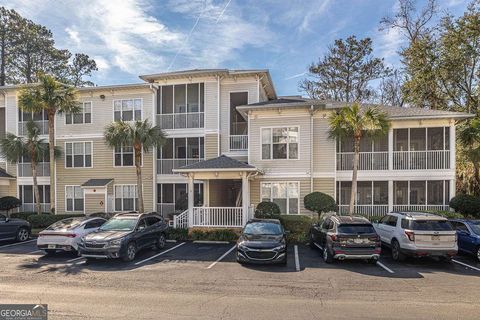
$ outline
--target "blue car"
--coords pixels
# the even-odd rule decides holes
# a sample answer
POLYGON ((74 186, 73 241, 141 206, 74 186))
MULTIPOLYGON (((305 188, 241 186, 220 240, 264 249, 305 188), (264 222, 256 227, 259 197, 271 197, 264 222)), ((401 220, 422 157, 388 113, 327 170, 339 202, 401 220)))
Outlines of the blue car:
POLYGON ((474 255, 479 262, 480 260, 480 220, 454 219, 456 220, 450 220, 452 226, 456 229, 458 237, 458 247, 459 251, 469 254, 474 255))

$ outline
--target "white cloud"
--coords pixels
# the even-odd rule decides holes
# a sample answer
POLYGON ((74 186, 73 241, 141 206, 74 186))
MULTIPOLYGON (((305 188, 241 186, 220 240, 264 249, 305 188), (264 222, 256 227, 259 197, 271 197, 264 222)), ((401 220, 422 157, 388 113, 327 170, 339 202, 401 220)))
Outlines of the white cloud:
POLYGON ((80 45, 81 41, 79 36, 79 32, 68 27, 66 28, 65 29, 65 33, 66 31, 69 37, 77 46, 80 45))
POLYGON ((376 33, 381 33, 374 38, 373 42, 374 48, 378 53, 379 56, 384 58, 388 62, 393 62, 392 59, 398 60, 398 52, 404 42, 404 37, 400 30, 391 28, 386 30, 380 31, 377 30, 376 33))

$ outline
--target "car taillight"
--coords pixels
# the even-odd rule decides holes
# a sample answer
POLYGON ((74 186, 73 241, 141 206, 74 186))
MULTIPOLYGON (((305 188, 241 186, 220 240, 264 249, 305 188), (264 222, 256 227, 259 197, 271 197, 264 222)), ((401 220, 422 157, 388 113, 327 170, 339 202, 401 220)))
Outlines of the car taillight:
POLYGON ((405 235, 407 236, 410 241, 415 241, 415 235, 413 231, 405 231, 405 235))
POLYGON ((374 236, 376 237, 369 237, 369 239, 368 237, 369 241, 374 242, 379 242, 380 240, 379 236, 374 236))

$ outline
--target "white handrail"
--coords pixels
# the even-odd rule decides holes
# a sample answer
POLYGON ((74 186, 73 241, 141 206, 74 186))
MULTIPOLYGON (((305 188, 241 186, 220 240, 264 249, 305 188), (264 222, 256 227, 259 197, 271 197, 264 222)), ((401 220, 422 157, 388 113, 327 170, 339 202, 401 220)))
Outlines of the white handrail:
MULTIPOLYGON (((388 170, 388 151, 382 152, 360 152, 359 157, 359 170, 388 170)), ((353 164, 354 152, 341 152, 337 154, 337 170, 352 170, 353 164)))
POLYGON ((188 228, 188 209, 178 215, 174 216, 173 223, 174 221, 174 228, 182 228, 180 229, 188 228))
POLYGON ((175 129, 198 128, 204 128, 204 112, 192 112, 188 113, 177 113, 161 114, 157 114, 157 124, 163 129, 175 129))
POLYGON ((435 169, 450 169, 450 150, 424 150, 422 151, 393 151, 393 170, 412 170, 435 169))

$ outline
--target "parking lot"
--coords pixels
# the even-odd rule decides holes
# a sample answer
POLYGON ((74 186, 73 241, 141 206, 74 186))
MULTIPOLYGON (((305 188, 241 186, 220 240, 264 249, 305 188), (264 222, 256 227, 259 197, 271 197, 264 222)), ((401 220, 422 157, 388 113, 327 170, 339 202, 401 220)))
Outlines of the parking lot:
POLYGON ((195 319, 228 318, 276 319, 289 317, 315 319, 328 315, 333 318, 354 318, 478 319, 479 308, 478 289, 480 285, 480 263, 467 256, 458 256, 450 263, 443 263, 430 259, 410 259, 401 263, 394 262, 386 249, 378 264, 371 264, 361 261, 341 261, 330 264, 323 263, 320 252, 304 245, 289 245, 287 266, 273 265, 269 266, 243 265, 236 263, 234 245, 225 243, 169 242, 162 251, 145 250, 139 253, 135 261, 129 263, 113 260, 88 261, 68 253, 49 256, 37 250, 34 239, 22 244, 0 243, 0 302, 5 303, 49 303, 50 319, 77 318, 117 318, 121 316, 133 318, 142 311, 142 318, 195 319))

